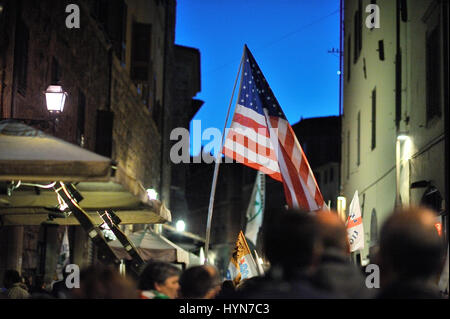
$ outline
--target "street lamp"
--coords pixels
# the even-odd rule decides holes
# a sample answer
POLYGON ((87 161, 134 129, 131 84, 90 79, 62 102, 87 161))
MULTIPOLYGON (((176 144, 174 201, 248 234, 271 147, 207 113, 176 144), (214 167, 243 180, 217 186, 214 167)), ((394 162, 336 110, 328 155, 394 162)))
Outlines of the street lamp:
POLYGON ((179 232, 183 232, 185 230, 185 226, 186 226, 184 221, 182 220, 178 220, 176 224, 176 230, 179 232))
POLYGON ((147 194, 149 200, 156 200, 158 196, 158 194, 155 189, 148 189, 146 190, 147 194))
POLYGON ((46 97, 47 109, 50 113, 54 113, 58 114, 62 112, 63 111, 67 95, 67 94, 60 85, 50 85, 44 93, 46 97))

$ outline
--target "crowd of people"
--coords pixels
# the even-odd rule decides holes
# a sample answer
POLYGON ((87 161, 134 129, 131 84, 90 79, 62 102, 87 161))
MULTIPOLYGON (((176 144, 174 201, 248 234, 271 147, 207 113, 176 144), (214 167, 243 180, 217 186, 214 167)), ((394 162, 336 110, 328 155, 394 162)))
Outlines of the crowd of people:
POLYGON ((159 261, 150 261, 144 268, 137 280, 122 276, 115 268, 99 265, 93 265, 81 271, 79 288, 68 289, 64 280, 53 285, 52 289, 29 289, 15 270, 5 272, 4 281, 5 290, 2 294, 4 298, 53 298, 98 299, 280 299, 390 299, 394 298, 411 299, 431 299, 449 298, 440 291, 437 284, 444 265, 444 244, 435 227, 435 213, 425 207, 397 208, 381 227, 378 254, 370 261, 379 267, 379 285, 371 286, 367 284, 366 274, 351 261, 345 225, 335 212, 323 211, 311 213, 294 210, 272 212, 270 221, 264 232, 263 244, 264 254, 270 263, 270 268, 265 275, 242 280, 236 285, 230 280, 222 280, 217 269, 211 265, 193 266, 183 270, 172 264, 159 261))

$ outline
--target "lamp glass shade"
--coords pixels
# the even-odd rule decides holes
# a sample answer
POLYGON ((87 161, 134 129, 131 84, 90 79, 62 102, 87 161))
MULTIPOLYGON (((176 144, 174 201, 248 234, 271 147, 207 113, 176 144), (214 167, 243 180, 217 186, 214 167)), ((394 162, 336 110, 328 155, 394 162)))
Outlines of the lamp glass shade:
POLYGON ((67 95, 67 93, 63 90, 61 86, 57 85, 50 85, 45 92, 47 106, 47 110, 50 112, 63 112, 64 107, 67 95))
POLYGON ((176 230, 179 232, 184 232, 185 228, 185 226, 186 226, 184 221, 183 220, 179 220, 178 222, 177 220, 176 226, 176 230))

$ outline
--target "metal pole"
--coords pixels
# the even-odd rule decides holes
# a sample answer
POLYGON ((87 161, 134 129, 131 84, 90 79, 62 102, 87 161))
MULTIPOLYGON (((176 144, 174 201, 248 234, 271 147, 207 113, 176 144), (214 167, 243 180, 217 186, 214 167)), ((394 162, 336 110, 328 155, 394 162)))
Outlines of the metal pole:
MULTIPOLYGON (((219 152, 216 156, 215 166, 212 184, 208 212, 206 233, 205 246, 205 264, 208 264, 208 257, 210 238, 211 224, 212 220, 213 208, 214 201, 217 182, 218 173, 219 169, 219 165, 221 161, 221 152, 219 152)), ((237 83, 243 62, 245 51, 246 46, 244 46, 244 50, 242 55, 233 89, 228 109, 224 126, 222 133, 222 138, 220 148, 222 150, 224 140, 225 136, 225 131, 227 124, 234 95, 237 83)))

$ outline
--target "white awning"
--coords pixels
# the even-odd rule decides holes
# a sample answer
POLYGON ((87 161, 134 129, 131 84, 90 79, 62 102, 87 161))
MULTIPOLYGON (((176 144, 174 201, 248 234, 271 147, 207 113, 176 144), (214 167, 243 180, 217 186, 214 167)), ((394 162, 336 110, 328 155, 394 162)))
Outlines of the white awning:
MULTIPOLYGON (((180 247, 161 235, 156 233, 150 229, 142 230, 127 235, 128 239, 133 242, 133 243, 145 261, 152 260, 156 260, 174 263, 182 263, 188 265, 196 260, 194 255, 180 247)), ((124 259, 131 260, 131 258, 118 240, 116 240, 109 243, 118 257, 124 259)))
MULTIPOLYGON (((104 157, 80 147, 46 134, 29 126, 19 123, 5 121, 0 123, 0 223, 7 225, 38 225, 49 218, 49 214, 58 204, 58 198, 52 188, 47 189, 32 187, 33 184, 49 184, 56 181, 70 182, 74 184, 84 199, 79 204, 98 224, 102 223, 96 211, 112 208, 121 219, 123 224, 146 224, 163 223, 171 220, 170 211, 158 201, 149 200, 146 190, 139 180, 128 175, 120 166, 114 167, 111 159, 104 157)), ((54 221, 62 225, 79 225, 78 221, 71 215, 67 218, 56 218, 54 221)))

